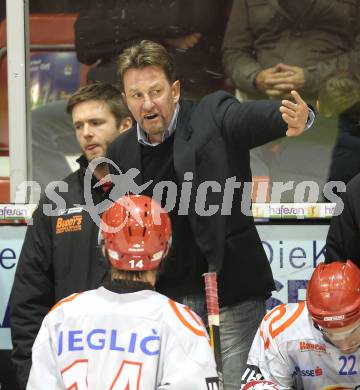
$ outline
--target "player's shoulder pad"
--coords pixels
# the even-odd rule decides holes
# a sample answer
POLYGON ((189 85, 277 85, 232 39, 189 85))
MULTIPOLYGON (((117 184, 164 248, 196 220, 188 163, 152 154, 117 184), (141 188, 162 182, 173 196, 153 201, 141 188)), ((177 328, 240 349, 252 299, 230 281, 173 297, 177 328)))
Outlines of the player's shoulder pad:
POLYGON ((208 334, 200 317, 189 308, 186 306, 175 302, 170 299, 167 301, 168 305, 165 325, 167 336, 167 345, 172 346, 172 350, 177 351, 176 353, 178 357, 182 357, 189 363, 203 366, 206 370, 212 367, 214 374, 216 373, 214 355, 210 345, 208 334))
POLYGON ((277 306, 267 313, 263 319, 260 325, 259 331, 261 336, 264 341, 265 345, 265 350, 269 345, 271 340, 274 340, 282 336, 288 332, 291 332, 291 328, 295 326, 295 323, 297 323, 304 312, 306 302, 302 301, 298 303, 281 304, 277 306))
POLYGON ((203 322, 200 317, 187 306, 176 302, 168 298, 168 305, 170 308, 171 318, 175 326, 180 327, 183 331, 188 332, 200 337, 204 337, 208 338, 206 330, 203 322))
POLYGON ((69 296, 59 301, 50 309, 49 313, 53 312, 57 309, 61 307, 67 303, 74 301, 77 297, 81 295, 83 293, 79 292, 81 293, 76 293, 72 294, 69 296))

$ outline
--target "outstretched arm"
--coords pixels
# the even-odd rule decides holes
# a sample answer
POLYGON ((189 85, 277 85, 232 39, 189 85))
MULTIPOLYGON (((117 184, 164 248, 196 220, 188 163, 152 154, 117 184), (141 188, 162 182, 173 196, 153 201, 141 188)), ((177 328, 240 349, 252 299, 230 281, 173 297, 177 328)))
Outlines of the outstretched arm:
POLYGON ((287 100, 280 101, 270 100, 263 100, 240 103, 235 98, 225 94, 219 105, 216 109, 219 126, 223 131, 228 143, 239 148, 248 150, 284 136, 296 136, 302 134, 312 123, 315 115, 296 91, 290 92, 294 98, 294 102, 287 100))

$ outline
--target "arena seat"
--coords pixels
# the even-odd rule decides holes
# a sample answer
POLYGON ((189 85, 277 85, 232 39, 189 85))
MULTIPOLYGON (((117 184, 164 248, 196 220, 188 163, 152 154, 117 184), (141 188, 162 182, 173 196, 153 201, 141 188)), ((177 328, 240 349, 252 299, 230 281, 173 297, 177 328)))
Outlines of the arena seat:
POLYGON ((10 188, 9 177, 0 177, 0 204, 3 203, 9 203, 10 188))
MULTIPOLYGON (((52 14, 38 13, 40 14, 30 14, 29 20, 30 38, 30 58, 38 56, 44 53, 69 52, 74 54, 75 61, 77 61, 75 57, 74 34, 74 30, 73 26, 77 18, 78 14, 74 13, 52 14)), ((8 91, 7 68, 6 27, 6 19, 0 23, 0 125, 0 156, 9 156, 8 113, 8 91)), ((86 79, 86 74, 89 67, 76 62, 80 68, 79 85, 75 86, 75 90, 80 85, 84 84, 86 79)), ((8 202, 8 198, 1 196, 2 201, 8 202)))

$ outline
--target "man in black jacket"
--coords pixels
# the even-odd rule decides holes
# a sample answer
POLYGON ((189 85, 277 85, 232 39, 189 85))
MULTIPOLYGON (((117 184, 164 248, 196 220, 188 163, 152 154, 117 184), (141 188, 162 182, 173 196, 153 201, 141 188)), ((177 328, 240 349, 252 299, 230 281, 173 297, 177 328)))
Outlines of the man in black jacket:
MULTIPOLYGON (((99 287, 107 270, 107 263, 103 262, 97 251, 98 227, 83 207, 85 203, 84 194, 84 177, 86 169, 93 159, 105 156, 109 144, 122 132, 128 129, 132 123, 131 115, 122 101, 120 91, 111 85, 100 83, 92 83, 81 88, 73 94, 68 103, 67 108, 72 117, 77 139, 83 154, 78 160, 80 168, 66 178, 56 192, 42 198, 33 216, 33 225, 28 227, 17 268, 11 296, 11 332, 13 347, 12 359, 15 366, 17 378, 21 389, 25 389, 31 365, 31 348, 44 317, 56 302, 72 293, 99 287), (48 215, 47 205, 51 207, 52 215, 48 215)), ((95 184, 109 172, 107 166, 99 165, 95 170, 92 179, 91 193, 94 204, 100 203, 107 195, 109 182, 95 188, 95 184)))
POLYGON ((221 45, 224 33, 226 20, 226 14, 231 2, 227 0, 220 1, 216 0, 139 0, 135 1, 121 0, 102 0, 101 2, 92 0, 87 7, 82 10, 75 24, 75 45, 77 56, 80 62, 90 65, 97 64, 88 71, 88 79, 93 80, 100 80, 110 82, 117 82, 116 61, 119 54, 133 43, 146 39, 150 39, 164 45, 174 57, 178 68, 178 76, 182 84, 183 93, 199 98, 224 86, 224 79, 221 62, 221 45))
POLYGON ((206 96, 197 104, 186 100, 180 101, 180 84, 175 75, 173 60, 163 46, 150 41, 143 41, 120 54, 118 67, 124 99, 138 124, 116 139, 109 147, 108 155, 123 173, 135 168, 139 174, 133 180, 144 188, 142 193, 156 198, 170 214, 173 228, 173 244, 168 260, 163 269, 157 285, 159 291, 188 305, 200 315, 204 314, 204 296, 202 275, 209 267, 218 270, 222 352, 225 390, 238 389, 250 346, 257 327, 265 312, 265 299, 275 287, 270 267, 250 213, 241 209, 242 200, 251 195, 246 183, 251 184, 251 174, 249 162, 249 149, 285 135, 294 136, 303 133, 308 117, 308 107, 296 92, 292 92, 295 102, 285 100, 281 103, 270 101, 240 104, 233 96, 224 92, 219 92, 206 96), (164 187, 168 187, 166 200, 163 195, 164 187))
POLYGON ((329 263, 335 261, 345 261, 350 258, 360 268, 360 209, 359 205, 360 185, 360 174, 358 174, 346 185, 346 192, 341 197, 341 203, 337 204, 337 207, 343 207, 342 212, 338 215, 332 217, 326 243, 326 251, 325 262, 329 263))

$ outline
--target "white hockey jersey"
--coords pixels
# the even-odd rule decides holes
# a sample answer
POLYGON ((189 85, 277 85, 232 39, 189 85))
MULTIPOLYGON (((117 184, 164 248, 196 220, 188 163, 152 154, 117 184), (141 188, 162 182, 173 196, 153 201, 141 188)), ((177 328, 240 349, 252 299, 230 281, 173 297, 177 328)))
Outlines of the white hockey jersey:
POLYGON ((281 390, 295 389, 300 390, 335 390, 360 389, 360 350, 350 354, 343 353, 334 346, 323 339, 321 332, 314 327, 304 302, 279 305, 265 316, 257 332, 248 357, 247 367, 242 379, 242 387, 251 380, 264 379, 272 381, 278 385, 281 390))
POLYGON ((206 331, 199 317, 185 306, 174 302, 159 293, 149 290, 144 290, 132 293, 119 294, 101 287, 100 288, 71 296, 60 301, 45 318, 33 347, 32 354, 33 360, 27 390, 57 389, 128 390, 218 390, 217 375, 213 354, 206 331))

